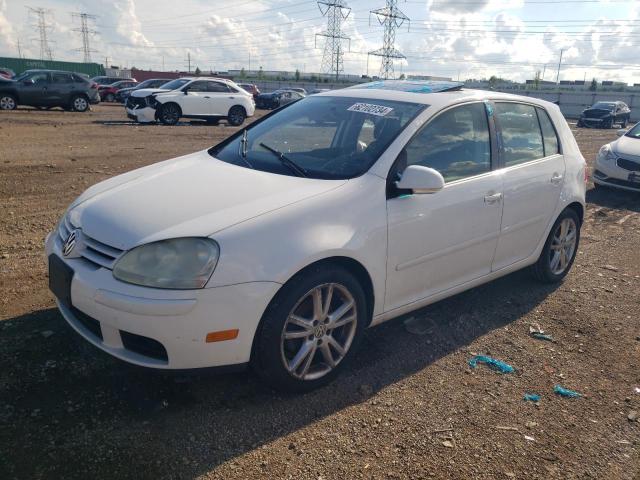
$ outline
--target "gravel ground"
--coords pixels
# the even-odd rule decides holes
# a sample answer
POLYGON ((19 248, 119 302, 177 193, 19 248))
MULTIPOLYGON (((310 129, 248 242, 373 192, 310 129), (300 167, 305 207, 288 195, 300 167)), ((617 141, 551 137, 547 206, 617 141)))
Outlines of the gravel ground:
MULTIPOLYGON (((0 479, 21 479, 171 479, 203 478, 220 479, 277 478, 304 479, 384 478, 537 479, 640 479, 640 424, 635 417, 640 410, 640 194, 589 189, 587 214, 577 261, 563 285, 543 287, 522 271, 459 295, 368 331, 362 349, 348 371, 329 387, 305 395, 285 396, 267 389, 249 373, 223 376, 167 374, 130 366, 109 357, 78 338, 57 312, 47 286, 42 243, 70 201, 92 183, 131 169, 207 147, 235 131, 228 126, 137 126, 127 123, 120 107, 98 106, 86 114, 24 109, 0 114, 0 479), (474 353, 490 354, 516 367, 515 374, 501 375, 481 366, 473 370, 466 364, 474 353), (582 399, 566 399, 552 393, 555 384, 582 392, 582 399), (554 342, 535 340, 528 331, 537 324, 553 336, 554 342), (540 403, 522 401, 526 392, 541 394, 540 403)), ((583 153, 591 163, 600 145, 615 138, 614 131, 574 130, 583 153)))

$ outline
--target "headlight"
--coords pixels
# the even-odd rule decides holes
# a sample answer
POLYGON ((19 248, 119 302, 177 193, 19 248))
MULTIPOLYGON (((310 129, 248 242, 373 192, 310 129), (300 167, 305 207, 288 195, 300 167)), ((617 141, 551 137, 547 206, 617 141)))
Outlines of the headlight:
POLYGON ((204 287, 216 267, 219 256, 219 245, 214 241, 207 238, 178 238, 155 242, 137 247, 126 253, 116 264, 113 270, 113 276, 117 279, 125 282, 144 286, 171 289, 195 289, 204 287))
POLYGON ((596 160, 598 162, 608 162, 610 161, 615 162, 616 158, 616 156, 611 149, 610 144, 605 144, 607 145, 602 146, 599 151, 597 155, 596 160))

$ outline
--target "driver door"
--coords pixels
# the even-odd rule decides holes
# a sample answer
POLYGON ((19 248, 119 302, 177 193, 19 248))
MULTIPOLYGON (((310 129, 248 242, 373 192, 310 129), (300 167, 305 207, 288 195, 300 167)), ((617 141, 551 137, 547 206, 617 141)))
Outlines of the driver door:
POLYGON ((483 103, 478 102, 453 107, 437 115, 412 138, 405 147, 392 171, 402 172, 408 165, 424 165, 438 170, 445 178, 445 187, 435 194, 391 195, 387 202, 388 233, 387 284, 384 310, 389 311, 466 283, 490 273, 499 235, 502 210, 502 173, 492 170, 496 153, 493 123, 483 103))
POLYGON ((49 97, 49 76, 47 72, 35 72, 23 80, 19 92, 21 104, 32 106, 47 106, 49 97))
POLYGON ((184 116, 208 116, 213 115, 211 99, 211 95, 208 89, 208 81, 202 80, 191 82, 187 87, 187 91, 183 90, 184 94, 180 98, 179 102, 184 116))

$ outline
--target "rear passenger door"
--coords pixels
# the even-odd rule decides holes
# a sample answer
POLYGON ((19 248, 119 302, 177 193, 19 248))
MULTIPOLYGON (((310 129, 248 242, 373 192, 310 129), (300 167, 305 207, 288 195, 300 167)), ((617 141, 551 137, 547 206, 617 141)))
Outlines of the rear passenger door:
POLYGON ((504 183, 504 202, 500 235, 492 267, 493 271, 501 269, 531 256, 542 239, 548 225, 551 221, 557 204, 564 180, 565 166, 557 134, 549 117, 544 109, 526 104, 510 102, 495 102, 495 116, 498 132, 498 140, 504 183))
POLYGON ((65 105, 69 103, 72 92, 73 94, 74 82, 72 75, 68 73, 63 73, 51 72, 51 80, 48 91, 47 104, 51 106, 65 105))
POLYGON ((240 95, 240 93, 236 92, 229 86, 226 83, 213 81, 208 81, 209 85, 208 89, 211 97, 211 107, 214 116, 227 116, 230 109, 236 102, 236 95, 240 95))

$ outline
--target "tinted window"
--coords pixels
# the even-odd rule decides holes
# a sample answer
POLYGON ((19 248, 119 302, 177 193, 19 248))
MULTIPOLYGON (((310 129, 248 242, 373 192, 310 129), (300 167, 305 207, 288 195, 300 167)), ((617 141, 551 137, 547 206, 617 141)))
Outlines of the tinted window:
POLYGON ((185 85, 190 80, 182 79, 177 79, 170 81, 162 85, 162 88, 169 90, 173 90, 178 89, 185 85))
POLYGON ((188 91, 191 92, 205 92, 209 91, 207 88, 207 82, 203 81, 195 81, 188 85, 188 91))
POLYGON ((225 84, 218 82, 207 82, 208 86, 207 87, 209 92, 223 92, 227 93, 231 91, 226 84, 225 84))
POLYGON ((514 103, 496 103, 495 113, 501 129, 501 143, 505 166, 511 166, 544 157, 543 140, 535 109, 533 106, 514 103))
POLYGON ((72 83, 73 81, 71 74, 61 73, 52 73, 51 76, 52 79, 52 83, 61 84, 68 83, 72 83))
POLYGON ((553 125, 546 111, 540 108, 536 108, 537 111, 544 142, 544 155, 547 156, 553 155, 559 153, 559 142, 553 125))
POLYGON ((30 74, 23 79, 25 80, 30 80, 34 81, 35 84, 42 84, 47 83, 48 79, 48 76, 46 72, 38 72, 30 74))
POLYGON ((484 104, 476 103, 450 109, 439 115, 426 125, 409 143, 405 148, 407 155, 407 165, 420 165, 430 167, 439 171, 447 182, 491 171, 491 155, 490 138, 486 113, 484 104))
POLYGON ((75 82, 80 83, 84 83, 88 81, 88 79, 81 76, 77 74, 73 74, 73 78, 75 82))

